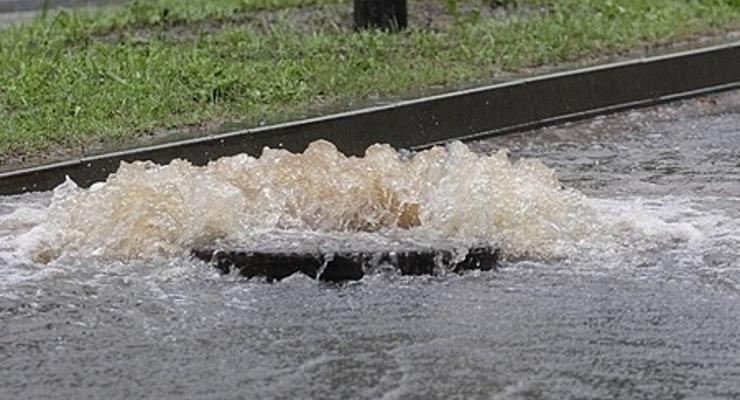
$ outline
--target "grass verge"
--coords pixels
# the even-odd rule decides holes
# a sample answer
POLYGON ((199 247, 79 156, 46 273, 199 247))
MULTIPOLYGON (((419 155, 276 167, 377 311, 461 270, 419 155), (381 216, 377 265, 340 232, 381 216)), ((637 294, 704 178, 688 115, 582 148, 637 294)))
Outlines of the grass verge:
POLYGON ((373 97, 391 96, 441 85, 448 86, 489 80, 506 72, 608 55, 643 46, 657 46, 740 29, 740 0, 511 0, 503 7, 464 2, 433 3, 429 0, 411 1, 412 27, 404 33, 354 32, 350 25, 351 4, 338 0, 155 0, 134 2, 123 8, 101 11, 55 12, 20 26, 0 31, 0 168, 94 151, 99 145, 128 144, 153 133, 192 127, 211 126, 231 121, 279 120, 297 110, 324 105, 334 106, 373 97))

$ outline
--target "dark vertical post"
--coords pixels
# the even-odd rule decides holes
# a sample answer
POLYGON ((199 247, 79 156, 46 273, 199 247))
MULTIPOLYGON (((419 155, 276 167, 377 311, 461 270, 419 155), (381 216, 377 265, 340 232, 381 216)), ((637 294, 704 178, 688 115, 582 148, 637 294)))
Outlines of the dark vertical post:
POLYGON ((404 29, 407 25, 407 0, 354 0, 354 21, 356 29, 375 28, 394 30, 404 29))

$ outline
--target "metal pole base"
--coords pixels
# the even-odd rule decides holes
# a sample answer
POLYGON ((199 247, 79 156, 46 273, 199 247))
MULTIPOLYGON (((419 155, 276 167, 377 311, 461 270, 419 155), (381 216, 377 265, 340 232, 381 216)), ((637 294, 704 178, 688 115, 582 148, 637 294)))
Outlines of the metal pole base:
POLYGON ((354 21, 356 29, 379 28, 393 31, 397 31, 406 28, 408 23, 407 0, 354 0, 354 21))

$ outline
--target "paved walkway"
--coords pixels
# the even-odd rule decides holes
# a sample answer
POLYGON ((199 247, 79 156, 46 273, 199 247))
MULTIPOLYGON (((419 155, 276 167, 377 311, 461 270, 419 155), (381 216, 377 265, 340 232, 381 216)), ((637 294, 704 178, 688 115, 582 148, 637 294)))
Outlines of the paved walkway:
MULTIPOLYGON (((0 28, 9 25, 25 21, 32 18, 43 6, 45 0, 0 0, 0 28)), ((127 0, 49 0, 49 8, 73 8, 95 6, 104 6, 124 3, 127 0)))
POLYGON ((16 23, 25 21, 32 18, 37 13, 34 11, 27 11, 25 12, 16 12, 0 13, 0 28, 16 23))
MULTIPOLYGON (((36 11, 42 9, 45 0, 0 0, 0 13, 12 13, 36 11)), ((123 0, 49 0, 49 8, 55 8, 66 7, 68 8, 90 6, 98 6, 123 3, 123 0)))

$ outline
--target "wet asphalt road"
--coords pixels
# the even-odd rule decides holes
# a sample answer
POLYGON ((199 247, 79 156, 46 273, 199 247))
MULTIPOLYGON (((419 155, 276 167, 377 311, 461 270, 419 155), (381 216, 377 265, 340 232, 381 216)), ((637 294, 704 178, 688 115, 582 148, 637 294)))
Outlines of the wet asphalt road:
MULTIPOLYGON (((220 276, 203 264, 181 260, 165 265, 70 265, 44 270, 13 259, 0 266, 0 397, 11 399, 38 398, 458 398, 555 399, 572 398, 677 399, 740 398, 740 93, 733 93, 473 143, 480 152, 507 146, 513 157, 537 157, 558 171, 564 184, 587 193, 599 210, 625 221, 621 244, 603 252, 585 252, 564 260, 508 262, 495 272, 431 278, 372 277, 356 283, 331 287, 298 276, 274 285, 220 276)), ((0 199, 0 215, 25 205, 48 202, 48 193, 0 199)))

